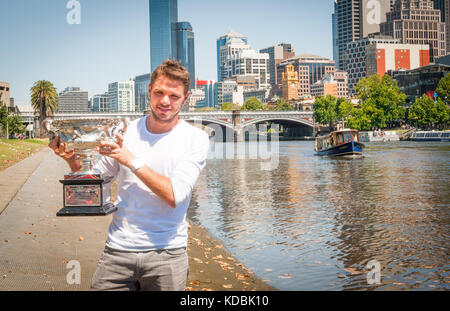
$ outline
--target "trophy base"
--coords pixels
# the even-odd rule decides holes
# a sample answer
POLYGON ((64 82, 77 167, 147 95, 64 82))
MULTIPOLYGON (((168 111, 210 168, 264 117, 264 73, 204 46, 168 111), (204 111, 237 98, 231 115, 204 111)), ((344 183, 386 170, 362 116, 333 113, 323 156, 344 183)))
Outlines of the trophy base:
POLYGON ((55 215, 59 217, 66 216, 106 216, 116 211, 117 211, 117 207, 113 204, 112 203, 108 203, 102 206, 85 206, 69 207, 65 207, 60 210, 55 215))

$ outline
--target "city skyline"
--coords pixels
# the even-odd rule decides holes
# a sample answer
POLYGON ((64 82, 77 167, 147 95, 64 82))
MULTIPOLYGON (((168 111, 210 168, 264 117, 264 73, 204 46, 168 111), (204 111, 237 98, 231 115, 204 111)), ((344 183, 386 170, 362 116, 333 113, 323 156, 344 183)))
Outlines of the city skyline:
MULTIPOLYGON (((0 12, 0 22, 8 31, 4 40, 9 43, 8 48, 0 50, 0 80, 11 83, 11 95, 18 106, 30 105, 29 91, 35 81, 45 79, 53 83, 59 92, 70 86, 77 86, 89 92, 89 98, 107 91, 109 83, 126 80, 150 72, 148 0, 139 0, 127 2, 116 0, 107 1, 99 0, 94 2, 79 0, 81 7, 81 20, 79 25, 71 25, 66 22, 66 17, 70 11, 66 6, 67 1, 60 1, 57 6, 53 0, 41 0, 39 4, 23 0, 17 0, 8 5, 8 10, 0 12)), ((240 2, 233 0, 223 3, 219 3, 202 0, 194 1, 178 0, 178 19, 189 21, 196 32, 196 76, 200 79, 217 81, 216 39, 231 30, 239 32, 249 38, 249 43, 255 51, 284 42, 292 43, 297 54, 308 52, 332 59, 331 24, 333 0, 317 3, 295 0, 284 0, 275 4, 268 1, 260 1, 256 7, 253 1, 240 2), (205 12, 218 12, 219 17, 213 14, 205 14, 205 12), (279 10, 287 7, 286 11, 279 10)))

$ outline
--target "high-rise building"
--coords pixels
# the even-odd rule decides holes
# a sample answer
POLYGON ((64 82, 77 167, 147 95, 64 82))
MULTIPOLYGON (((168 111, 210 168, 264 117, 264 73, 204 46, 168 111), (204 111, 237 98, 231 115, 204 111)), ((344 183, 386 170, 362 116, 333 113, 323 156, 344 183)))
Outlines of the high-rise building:
POLYGON ((311 96, 315 97, 320 96, 324 96, 331 95, 337 98, 339 97, 346 98, 348 97, 347 72, 343 71, 337 71, 333 74, 327 74, 320 80, 311 85, 311 96))
POLYGON ((151 77, 150 73, 146 73, 148 74, 139 75, 134 78, 135 100, 135 111, 142 111, 142 112, 147 110, 150 108, 149 91, 148 89, 150 82, 151 77))
POLYGON ((152 72, 167 59, 175 59, 177 54, 176 37, 176 24, 178 21, 178 5, 177 0, 149 0, 150 28, 150 45, 151 67, 151 72, 152 72))
POLYGON ((332 37, 333 55, 333 59, 337 64, 339 60, 338 35, 338 29, 337 10, 337 0, 334 0, 334 11, 332 14, 332 37))
POLYGON ((205 108, 207 107, 212 108, 216 107, 216 99, 214 95, 215 82, 213 81, 206 81, 198 83, 197 84, 198 88, 202 89, 204 93, 204 99, 197 100, 196 105, 197 109, 201 108, 205 108))
POLYGON ((86 113, 90 112, 88 105, 89 100, 88 97, 88 92, 82 90, 78 87, 67 87, 64 91, 59 94, 59 102, 58 107, 56 112, 61 113, 86 113))
POLYGON ((400 69, 407 70, 428 65, 429 63, 429 48, 427 45, 407 44, 402 44, 399 39, 394 39, 389 36, 371 35, 367 38, 349 43, 345 52, 345 69, 348 74, 349 95, 353 95, 355 92, 354 88, 361 79, 377 73, 382 77, 386 72, 400 69))
POLYGON ((445 23, 446 25, 446 53, 450 55, 450 0, 434 0, 434 7, 435 9, 439 9, 441 12, 441 21, 445 23))
POLYGON ((217 108, 221 108, 224 102, 223 97, 227 94, 231 94, 237 90, 237 86, 238 86, 237 82, 233 80, 226 80, 221 82, 217 82, 216 93, 218 93, 214 96, 217 98, 217 108))
POLYGON ((110 83, 108 86, 108 103, 110 112, 135 112, 135 90, 134 79, 129 81, 117 82, 110 83))
POLYGON ((108 92, 106 92, 103 94, 94 95, 92 99, 92 111, 95 112, 109 112, 108 97, 108 92))
POLYGON ((194 33, 191 24, 188 22, 177 22, 176 25, 177 49, 177 58, 185 68, 189 71, 190 75, 190 89, 195 89, 195 63, 194 40, 194 33))
POLYGON ((333 43, 334 57, 337 57, 337 66, 340 70, 344 70, 344 53, 348 43, 354 41, 364 38, 373 33, 378 33, 380 30, 380 23, 386 20, 386 13, 390 11, 392 0, 336 0, 335 5, 334 20, 333 27, 337 27, 334 31, 335 36, 333 43))
POLYGON ((223 67, 222 76, 225 78, 227 78, 239 75, 248 76, 252 76, 256 79, 257 88, 270 89, 269 57, 269 55, 265 53, 259 53, 253 50, 244 49, 232 55, 227 57, 227 61, 223 67))
POLYGON ((223 71, 224 71, 224 67, 227 62, 227 58, 232 56, 241 51, 250 49, 250 46, 248 44, 248 39, 244 36, 233 31, 231 31, 217 39, 217 60, 218 80, 219 82, 224 80, 225 78, 223 71))
POLYGON ((278 81, 276 71, 278 63, 279 64, 284 60, 295 56, 294 50, 291 44, 281 43, 276 46, 272 46, 267 48, 262 49, 258 52, 265 53, 269 54, 269 65, 270 83, 272 87, 281 85, 281 81, 278 81))
POLYGON ((386 22, 381 23, 380 28, 381 34, 391 36, 395 39, 399 39, 401 43, 408 44, 426 44, 430 46, 430 62, 434 62, 435 59, 446 55, 446 49, 445 24, 441 20, 441 11, 438 9, 434 9, 434 5, 432 0, 397 0, 394 6, 393 11, 386 14, 386 22))

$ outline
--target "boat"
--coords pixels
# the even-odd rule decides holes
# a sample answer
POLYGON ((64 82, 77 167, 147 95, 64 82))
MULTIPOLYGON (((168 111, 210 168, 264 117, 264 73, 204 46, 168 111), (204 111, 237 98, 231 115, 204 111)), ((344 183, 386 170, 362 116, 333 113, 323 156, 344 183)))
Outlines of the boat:
POLYGON ((400 136, 394 131, 366 131, 362 132, 359 132, 360 140, 362 142, 379 142, 394 141, 398 141, 400 140, 400 136))
POLYGON ((411 140, 416 141, 438 141, 449 142, 450 140, 450 131, 417 131, 412 135, 411 140))
POLYGON ((365 146, 364 144, 360 142, 359 136, 359 132, 357 130, 347 129, 343 129, 341 130, 334 131, 329 134, 325 136, 317 137, 315 140, 315 150, 317 155, 337 156, 352 155, 362 155, 362 151, 365 146))

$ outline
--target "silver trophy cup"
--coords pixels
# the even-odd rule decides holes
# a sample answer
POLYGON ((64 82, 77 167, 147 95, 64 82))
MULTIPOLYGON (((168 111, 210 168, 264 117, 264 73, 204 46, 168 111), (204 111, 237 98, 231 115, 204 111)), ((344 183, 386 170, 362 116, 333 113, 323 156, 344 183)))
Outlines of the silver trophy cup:
POLYGON ((96 162, 98 158, 96 148, 103 141, 112 141, 116 142, 116 134, 125 132, 129 122, 128 118, 114 118, 112 119, 92 119, 54 120, 44 120, 44 126, 49 136, 53 139, 58 135, 60 138, 60 142, 65 144, 66 151, 74 151, 74 155, 80 162, 80 170, 64 175, 64 179, 60 180, 63 185, 63 200, 64 206, 61 210, 57 212, 56 216, 104 216, 118 210, 110 200, 109 189, 112 176, 102 176, 95 166, 96 162))

